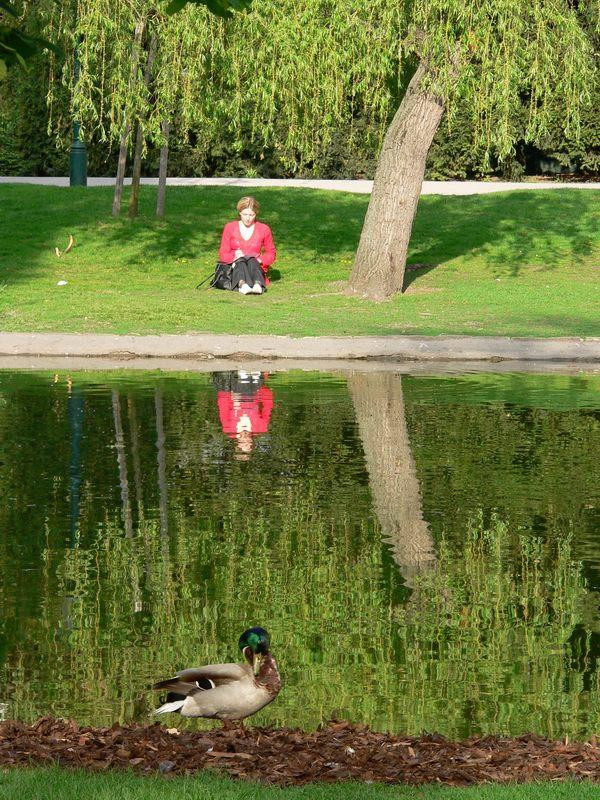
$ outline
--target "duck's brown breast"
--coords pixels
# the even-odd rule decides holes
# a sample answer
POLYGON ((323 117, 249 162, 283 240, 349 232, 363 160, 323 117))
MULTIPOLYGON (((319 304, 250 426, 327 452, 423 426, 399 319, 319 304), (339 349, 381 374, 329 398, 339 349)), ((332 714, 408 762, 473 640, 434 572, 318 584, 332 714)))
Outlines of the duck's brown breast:
POLYGON ((263 661, 259 674, 256 681, 259 686, 267 690, 273 696, 277 695, 281 688, 281 680, 275 659, 271 654, 268 654, 263 661))

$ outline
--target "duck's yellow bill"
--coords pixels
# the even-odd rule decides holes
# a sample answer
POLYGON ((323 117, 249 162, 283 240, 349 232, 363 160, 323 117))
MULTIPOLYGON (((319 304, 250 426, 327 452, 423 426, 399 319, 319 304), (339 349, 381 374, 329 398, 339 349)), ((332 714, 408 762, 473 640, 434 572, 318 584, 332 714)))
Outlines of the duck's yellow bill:
POLYGON ((258 676, 264 658, 262 654, 258 653, 254 655, 253 666, 253 671, 255 676, 258 676))

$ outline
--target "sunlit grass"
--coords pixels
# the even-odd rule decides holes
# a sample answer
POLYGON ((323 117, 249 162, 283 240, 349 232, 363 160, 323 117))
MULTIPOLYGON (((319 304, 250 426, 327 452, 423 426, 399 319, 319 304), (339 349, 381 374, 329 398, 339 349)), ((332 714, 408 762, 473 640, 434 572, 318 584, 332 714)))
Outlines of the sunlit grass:
POLYGON ((89 797, 98 800, 192 800, 325 800, 595 800, 598 795, 598 785, 591 783, 536 783, 506 786, 486 785, 464 788, 429 786, 418 787, 400 786, 392 787, 354 782, 335 784, 317 784, 283 789, 236 781, 205 773, 192 777, 180 777, 168 780, 162 777, 138 777, 129 773, 115 773, 93 774, 56 768, 46 769, 0 770, 0 796, 4 800, 84 800, 89 797))
POLYGON ((159 222, 153 215, 155 187, 142 187, 140 218, 111 218, 111 188, 76 189, 4 184, 0 189, 0 327, 7 331, 49 331, 134 333, 177 332, 254 333, 304 335, 416 334, 597 335, 599 290, 597 271, 600 260, 600 192, 567 190, 514 192, 468 197, 427 196, 420 200, 408 261, 425 267, 408 273, 405 294, 381 305, 344 294, 367 203, 365 196, 312 190, 256 189, 266 220, 273 228, 279 253, 271 291, 261 298, 194 288, 214 267, 222 224, 232 217, 241 190, 229 187, 170 187, 165 220, 159 222), (53 249, 64 249, 70 232, 75 236, 75 249, 58 259, 53 249))

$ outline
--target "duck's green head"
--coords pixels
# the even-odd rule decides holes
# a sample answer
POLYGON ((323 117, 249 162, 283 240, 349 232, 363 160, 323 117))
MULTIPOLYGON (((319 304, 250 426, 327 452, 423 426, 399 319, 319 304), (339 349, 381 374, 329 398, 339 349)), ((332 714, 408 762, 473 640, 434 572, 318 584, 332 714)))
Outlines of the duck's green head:
POLYGON ((269 653, 270 637, 267 631, 260 627, 254 627, 247 630, 240 636, 239 643, 239 647, 245 657, 252 666, 255 675, 259 674, 261 664, 265 655, 269 653))

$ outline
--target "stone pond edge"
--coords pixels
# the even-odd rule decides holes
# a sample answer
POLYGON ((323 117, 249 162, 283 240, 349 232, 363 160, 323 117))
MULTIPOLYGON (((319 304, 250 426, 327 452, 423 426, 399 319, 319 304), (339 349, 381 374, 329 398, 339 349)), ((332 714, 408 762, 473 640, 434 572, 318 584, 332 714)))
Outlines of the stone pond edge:
POLYGON ((369 336, 347 337, 341 336, 297 337, 266 335, 192 334, 134 335, 0 332, 0 356, 71 357, 105 358, 121 361, 137 358, 152 359, 156 358, 200 360, 225 359, 284 359, 321 360, 336 359, 420 362, 435 361, 521 361, 570 362, 600 364, 600 337, 560 337, 552 338, 486 337, 442 335, 434 336, 369 336))

